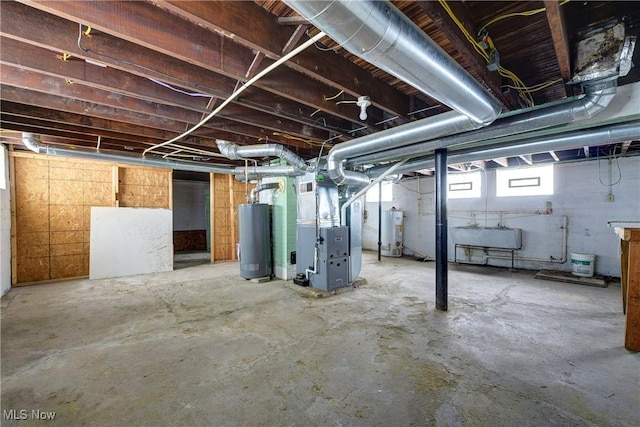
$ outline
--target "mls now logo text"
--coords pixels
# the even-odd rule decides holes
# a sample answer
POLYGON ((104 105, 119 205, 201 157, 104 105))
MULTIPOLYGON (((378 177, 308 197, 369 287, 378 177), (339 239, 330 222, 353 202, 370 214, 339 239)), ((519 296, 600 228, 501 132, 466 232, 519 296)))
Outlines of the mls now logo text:
POLYGON ((8 420, 54 420, 57 412, 52 412, 37 410, 33 410, 29 411, 25 409, 20 410, 15 409, 3 410, 3 419, 8 420))

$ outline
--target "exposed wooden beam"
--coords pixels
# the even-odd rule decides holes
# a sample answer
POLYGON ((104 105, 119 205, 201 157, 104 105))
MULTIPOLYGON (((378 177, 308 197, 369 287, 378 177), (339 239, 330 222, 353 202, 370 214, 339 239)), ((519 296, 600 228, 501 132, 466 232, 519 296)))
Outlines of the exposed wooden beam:
POLYGON ((460 163, 461 164, 449 164, 448 167, 459 171, 466 171, 466 168, 464 164, 460 163))
POLYGON ((632 142, 633 141, 626 141, 622 143, 621 152, 622 155, 626 154, 632 142))
POLYGON ((282 54, 285 55, 294 49, 300 40, 305 34, 309 26, 308 24, 301 24, 303 25, 298 25, 296 29, 282 49, 282 54))
POLYGON ((556 153, 554 152, 556 151, 549 151, 550 156, 551 155, 554 160, 554 161, 558 162, 560 160, 556 153))
POLYGON ((293 16, 289 17, 278 17, 277 22, 282 25, 310 25, 309 21, 305 18, 301 16, 293 16))
MULTIPOLYGON (((236 80, 242 80, 253 59, 253 54, 250 50, 195 24, 176 18, 167 12, 164 17, 155 6, 141 2, 107 2, 22 0, 23 3, 53 15, 75 22, 81 22, 99 31, 172 57, 236 80)), ((317 108, 352 122, 358 122, 351 109, 324 101, 324 95, 334 92, 333 88, 298 73, 275 71, 256 82, 254 86, 303 104, 317 108)), ((29 29, 33 22, 41 22, 41 32, 46 33, 51 27, 32 17, 22 20, 29 29)), ((22 29, 28 41, 33 31, 22 29)), ((65 49, 75 49, 75 42, 71 42, 65 49)), ((84 48, 95 52, 90 44, 86 42, 84 48)), ((136 63, 136 49, 133 49, 132 62, 136 63)), ((92 39, 98 39, 104 36, 98 32, 92 39)), ((3 32, 5 19, 5 7, 3 3, 3 32)), ((120 51, 115 51, 116 58, 120 58, 120 51)), ((77 34, 77 26, 71 35, 77 34)), ((266 65, 273 63, 265 59, 266 65)))
MULTIPOLYGON (((97 33, 89 38, 83 37, 81 41, 84 51, 77 46, 77 24, 18 3, 4 2, 2 6, 2 35, 8 38, 61 53, 68 52, 75 58, 86 59, 106 64, 110 68, 114 68, 147 78, 154 78, 194 92, 204 92, 220 98, 227 98, 234 90, 237 80, 210 71, 175 58, 102 33, 97 33), (42 26, 40 31, 31 31, 32 22, 37 22, 42 26)), ((297 121, 308 126, 320 127, 320 123, 309 117, 319 106, 315 105, 308 106, 252 86, 234 102, 249 108, 297 121)), ((351 121, 347 122, 330 116, 324 116, 327 126, 338 128, 349 128, 351 121)), ((68 61, 64 63, 68 69, 78 61, 68 61)), ((318 103, 324 103, 323 94, 318 94, 318 103)))
POLYGON ((532 155, 530 154, 526 154, 524 155, 519 155, 518 157, 524 161, 529 165, 531 165, 533 164, 532 155))
MULTIPOLYGON (((498 99, 509 109, 515 109, 519 108, 518 102, 514 99, 512 95, 503 93, 501 87, 501 78, 497 72, 490 72, 486 66, 486 62, 475 50, 449 15, 437 1, 432 1, 422 0, 417 2, 421 8, 431 19, 438 28, 444 34, 454 47, 461 55, 466 65, 473 70, 472 74, 483 84, 491 90, 498 99)), ((456 16, 471 34, 475 34, 476 30, 473 25, 471 19, 462 2, 448 2, 449 7, 453 9, 456 16)))
MULTIPOLYGON (((2 99, 16 103, 42 108, 43 115, 36 116, 32 107, 26 108, 22 114, 34 117, 49 118, 53 117, 62 122, 67 123, 66 118, 55 118, 64 112, 78 115, 77 122, 94 122, 90 118, 107 120, 113 123, 122 122, 132 129, 131 133, 163 139, 169 139, 183 132, 186 123, 132 111, 54 95, 3 85, 0 90, 2 99)), ((262 129, 247 126, 241 123, 226 122, 219 122, 207 123, 212 128, 202 128, 192 134, 196 137, 229 139, 235 142, 256 143, 258 138, 269 138, 278 142, 287 143, 284 139, 273 136, 268 132, 262 129), (243 136, 249 138, 244 140, 243 136)), ((15 112, 21 110, 15 104, 5 111, 15 112)), ((302 144, 298 141, 293 141, 291 145, 302 144)))
MULTIPOLYGON (((5 56, 12 59, 3 46, 0 62, 3 84, 33 90, 115 107, 148 114, 188 123, 195 123, 201 120, 201 114, 207 112, 205 103, 207 99, 198 98, 194 100, 189 97, 162 87, 148 80, 113 69, 101 70, 83 61, 78 61, 69 67, 63 67, 63 71, 47 72, 46 66, 42 66, 37 58, 48 58, 43 54, 26 55, 30 58, 19 62, 28 64, 27 69, 18 68, 13 65, 6 65, 5 56), (71 77, 75 83, 70 85, 63 82, 66 77, 71 77), (114 97, 109 93, 111 89, 123 96, 114 97), (119 81, 123 82, 118 87, 111 87, 119 81), (38 72, 30 71, 37 68, 38 72)), ((237 104, 231 104, 204 126, 211 127, 219 119, 229 120, 288 134, 305 139, 323 140, 329 138, 329 133, 278 117, 269 118, 268 116, 237 104)), ((26 47, 26 52, 38 48, 26 47)), ((53 59, 54 65, 57 60, 53 59)))
POLYGON ((249 68, 245 74, 245 78, 248 79, 252 78, 258 71, 261 63, 264 58, 264 54, 260 52, 256 52, 255 55, 254 59, 251 64, 249 68))
POLYGON ((589 158, 590 156, 590 151, 589 146, 584 146, 583 149, 585 158, 589 158))
POLYGON ((564 18, 564 15, 561 9, 560 4, 557 0, 544 0, 544 4, 546 9, 546 14, 550 29, 554 47, 562 78, 566 80, 571 77, 570 60, 570 54, 567 31, 564 18))
POLYGON ((500 157, 502 158, 498 158, 490 159, 494 162, 504 167, 509 167, 508 159, 505 157, 500 157))
MULTIPOLYGON (((258 5, 251 2, 190 2, 171 0, 153 0, 153 3, 185 19, 196 23, 204 28, 232 37, 237 43, 263 53, 269 58, 278 58, 290 43, 293 36, 300 37, 304 36, 304 30, 299 26, 292 30, 289 26, 284 26, 271 14, 258 5)), ((353 96, 369 95, 374 105, 392 114, 407 118, 408 106, 408 98, 397 90, 345 58, 332 52, 326 52, 312 49, 301 53, 286 65, 297 71, 353 96)))

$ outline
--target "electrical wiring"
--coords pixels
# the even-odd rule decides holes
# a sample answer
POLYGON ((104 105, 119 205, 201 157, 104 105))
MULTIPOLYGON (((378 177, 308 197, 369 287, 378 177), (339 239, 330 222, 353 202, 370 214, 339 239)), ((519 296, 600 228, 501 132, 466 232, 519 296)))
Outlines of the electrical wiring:
POLYGON ((528 87, 524 86, 503 85, 500 87, 512 88, 510 89, 521 90, 527 92, 533 92, 541 90, 551 86, 559 82, 563 81, 562 77, 548 82, 545 82, 534 85, 528 87))
MULTIPOLYGON (((439 2, 464 35, 465 37, 474 48, 485 60, 488 64, 490 61, 490 57, 483 46, 471 35, 463 24, 459 20, 450 7, 446 0, 439 0, 439 2)), ((498 70, 500 76, 508 78, 513 81, 516 86, 526 86, 517 75, 503 67, 501 65, 498 70)), ((527 93, 522 91, 518 91, 519 95, 528 106, 532 106, 534 105, 532 97, 527 93)), ((489 39, 487 45, 493 46, 492 42, 489 39)))
POLYGON ((268 67, 258 73, 239 88, 210 113, 210 114, 198 123, 188 130, 173 138, 148 149, 143 152, 143 155, 147 153, 152 148, 157 148, 161 146, 165 146, 175 142, 190 134, 202 126, 237 97, 258 80, 308 47, 316 41, 325 36, 325 34, 321 32, 314 37, 282 57, 268 67))
MULTIPOLYGON (((534 9, 527 11, 510 13, 503 15, 497 17, 492 19, 488 22, 482 26, 478 32, 478 34, 482 33, 488 26, 493 24, 503 19, 516 16, 530 16, 546 11, 546 8, 537 8, 539 9, 534 9)), ((571 0, 564 0, 559 3, 559 6, 562 6, 571 0)))
POLYGON ((339 101, 335 103, 336 105, 345 104, 355 104, 358 102, 356 101, 345 100, 343 101, 339 101))
POLYGON ((333 100, 337 98, 344 93, 344 90, 340 90, 337 94, 331 97, 324 97, 323 95, 324 100, 327 101, 333 100))
POLYGON ((287 139, 295 140, 303 142, 313 146, 319 146, 322 144, 320 141, 311 139, 307 139, 298 137, 285 133, 277 132, 273 132, 272 135, 277 136, 281 136, 287 139))
MULTIPOLYGON (((611 182, 609 184, 605 184, 602 180, 601 171, 601 158, 599 154, 599 149, 597 153, 598 163, 598 178, 601 185, 607 187, 612 187, 616 185, 621 182, 622 176, 621 171, 619 163, 619 158, 615 154, 615 148, 614 146, 613 153, 608 156, 608 160, 610 163, 612 157, 616 161, 616 165, 618 170, 618 177, 616 182, 611 182)), ((609 180, 611 181, 611 176, 609 180)))
POLYGON ((148 77, 148 81, 149 80, 159 85, 167 88, 178 93, 184 94, 193 97, 200 97, 213 98, 213 96, 208 94, 191 92, 180 89, 156 79, 148 77))

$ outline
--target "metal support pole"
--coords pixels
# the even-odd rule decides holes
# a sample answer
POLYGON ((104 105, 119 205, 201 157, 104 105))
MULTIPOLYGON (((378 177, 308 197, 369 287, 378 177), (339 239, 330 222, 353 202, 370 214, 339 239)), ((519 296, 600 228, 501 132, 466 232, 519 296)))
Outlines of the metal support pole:
POLYGON ((444 311, 448 310, 448 267, 447 263, 448 257, 447 214, 447 149, 439 149, 435 151, 435 210, 436 228, 435 232, 436 244, 436 309, 444 311))
POLYGON ((378 189, 379 194, 378 209, 378 261, 382 260, 381 259, 381 248, 382 244, 381 240, 382 216, 382 182, 381 180, 378 184, 379 188, 378 189))

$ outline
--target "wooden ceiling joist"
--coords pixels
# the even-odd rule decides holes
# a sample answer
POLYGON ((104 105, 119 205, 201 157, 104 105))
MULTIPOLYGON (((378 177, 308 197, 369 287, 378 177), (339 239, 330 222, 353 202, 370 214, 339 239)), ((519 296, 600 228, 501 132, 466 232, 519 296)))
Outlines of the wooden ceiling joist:
MULTIPOLYGON (((84 66, 80 67, 78 59, 87 59, 105 64, 112 68, 143 77, 157 79, 189 91, 210 94, 219 98, 227 98, 234 90, 237 80, 210 72, 204 69, 172 57, 102 33, 82 38, 83 47, 87 52, 77 46, 77 25, 71 22, 14 2, 3 2, 2 7, 2 33, 4 40, 11 39, 56 52, 67 52, 72 56, 73 61, 62 62, 53 69, 65 68, 72 75, 75 66, 81 69, 77 72, 83 72, 84 66), (30 31, 28 22, 39 22, 42 26, 41 31, 30 31)), ((247 90, 234 103, 283 118, 294 120, 309 126, 321 128, 320 124, 309 116, 316 110, 317 106, 308 106, 253 87, 247 90)), ((321 123, 333 128, 348 128, 351 122, 341 120, 328 116, 321 123)), ((100 72, 108 71, 103 68, 100 72)))
MULTIPOLYGON (((441 4, 436 1, 420 0, 418 3, 422 10, 427 14, 442 33, 444 34, 454 47, 461 55, 467 66, 471 68, 479 79, 481 83, 491 90, 496 97, 509 109, 518 109, 518 104, 510 94, 503 94, 501 87, 501 78, 497 72, 490 72, 486 66, 486 62, 475 50, 449 15, 443 8, 441 4)), ((456 16, 471 34, 475 34, 475 31, 465 10, 463 2, 448 2, 449 7, 454 8, 456 16)))
MULTIPOLYGON (((154 0, 153 3, 182 18, 196 23, 202 27, 229 37, 239 44, 264 54, 271 59, 277 59, 291 42, 292 36, 303 31, 298 36, 304 35, 304 29, 280 25, 270 13, 254 3, 228 1, 220 2, 190 2, 170 0, 154 0)), ((342 90, 354 97, 365 95, 369 96, 375 105, 391 114, 406 118, 409 106, 404 95, 398 91, 343 57, 331 52, 314 51, 310 52, 302 52, 286 65, 297 71, 336 89, 335 92, 342 90)))
MULTIPOLYGON (((68 2, 60 1, 21 0, 22 3, 53 15, 75 22, 81 22, 99 31, 175 58, 224 76, 242 81, 253 60, 254 55, 251 50, 191 22, 177 18, 168 12, 163 12, 151 4, 141 2, 77 1, 68 2)), ((346 120, 357 121, 357 111, 332 102, 324 102, 325 96, 336 90, 332 87, 296 72, 286 72, 276 69, 255 83, 255 86, 297 102, 326 111, 346 120)), ((272 60, 264 59, 263 66, 271 65, 272 60)), ((97 33, 95 39, 101 36, 97 33)))
POLYGON ((563 79, 567 80, 571 77, 570 60, 570 53, 566 26, 560 4, 555 0, 544 0, 544 5, 546 9, 546 13, 550 29, 554 47, 560 70, 560 73, 563 79))

